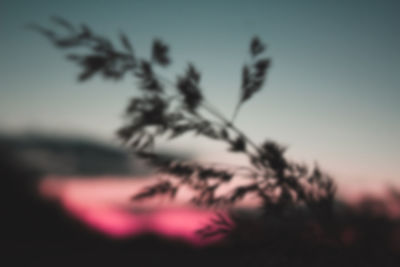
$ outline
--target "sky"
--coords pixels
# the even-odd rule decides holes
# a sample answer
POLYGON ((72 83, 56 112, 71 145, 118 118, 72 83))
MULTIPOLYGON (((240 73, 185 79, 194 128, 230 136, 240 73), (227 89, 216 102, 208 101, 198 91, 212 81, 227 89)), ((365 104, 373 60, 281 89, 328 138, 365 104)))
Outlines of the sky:
MULTIPOLYGON (((199 1, 5 1, 0 2, 0 131, 17 132, 30 131, 79 134, 115 143, 115 131, 122 123, 122 115, 129 98, 135 95, 135 82, 129 79, 116 83, 97 78, 82 84, 75 79, 80 69, 65 59, 65 54, 55 48, 41 36, 25 27, 31 22, 53 27, 49 18, 54 15, 63 17, 76 24, 85 23, 95 31, 118 40, 118 34, 122 31, 130 38, 137 54, 147 56, 153 38, 161 38, 170 45, 173 65, 168 75, 173 78, 190 62, 194 62, 202 74, 202 87, 206 96, 225 114, 230 117, 239 96, 241 69, 247 58, 249 42, 255 34, 268 44, 267 52, 272 59, 272 67, 263 91, 244 105, 236 121, 239 126, 258 143, 270 138, 288 147, 288 157, 311 165, 316 162, 340 181, 361 183, 380 181, 393 184, 398 180, 400 171, 400 66, 400 21, 399 17, 400 5, 398 1, 199 1)), ((187 138, 170 147, 196 154, 200 160, 225 160, 237 163, 244 159, 225 154, 226 147, 199 139, 187 138)))

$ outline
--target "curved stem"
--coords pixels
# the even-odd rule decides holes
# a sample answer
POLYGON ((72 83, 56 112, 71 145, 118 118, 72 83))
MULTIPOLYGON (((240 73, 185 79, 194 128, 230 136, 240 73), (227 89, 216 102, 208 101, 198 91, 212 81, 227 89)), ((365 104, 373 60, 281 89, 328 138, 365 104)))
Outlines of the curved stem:
POLYGON ((257 153, 261 153, 261 152, 257 145, 242 131, 230 121, 228 120, 223 116, 216 112, 211 108, 202 104, 203 108, 219 119, 228 127, 244 138, 254 149, 257 153))
MULTIPOLYGON (((204 97, 203 102, 199 103, 205 110, 218 119, 227 127, 229 128, 236 133, 244 138, 247 142, 258 154, 262 153, 258 146, 241 130, 235 125, 233 124, 233 120, 229 121, 224 115, 205 98, 204 97)), ((174 82, 160 74, 154 72, 154 74, 158 79, 162 80, 170 86, 174 88, 176 88, 176 84, 174 82)), ((240 106, 240 102, 239 101, 237 108, 237 113, 240 106)))
POLYGON ((234 112, 232 116, 231 122, 233 123, 236 118, 241 106, 242 102, 243 101, 239 101, 236 106, 234 110, 234 112))

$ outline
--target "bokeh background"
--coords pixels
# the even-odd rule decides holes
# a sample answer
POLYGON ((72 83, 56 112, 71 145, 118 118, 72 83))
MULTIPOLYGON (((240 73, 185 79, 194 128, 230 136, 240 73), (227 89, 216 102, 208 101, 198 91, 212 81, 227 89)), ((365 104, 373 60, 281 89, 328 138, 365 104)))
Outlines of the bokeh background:
MULTIPOLYGON (((250 39, 257 35, 266 42, 273 65, 264 90, 242 108, 236 123, 258 142, 271 138, 289 147, 288 154, 290 158, 310 164, 317 163, 335 177, 338 183, 358 186, 369 183, 396 184, 400 170, 400 104, 399 73, 400 51, 400 24, 398 16, 400 8, 398 1, 146 1, 16 1, 2 0, 0 4, 0 30, 1 34, 0 65, 1 88, 0 93, 0 129, 3 134, 42 133, 53 135, 75 135, 115 145, 119 144, 115 137, 115 130, 121 125, 124 108, 136 90, 134 81, 127 77, 122 81, 115 83, 96 78, 85 84, 77 83, 78 69, 64 58, 63 54, 36 32, 28 30, 27 25, 34 22, 48 27, 50 16, 56 15, 67 19, 73 23, 85 23, 98 33, 113 37, 118 41, 118 35, 122 30, 131 39, 137 54, 148 55, 151 42, 156 36, 170 44, 173 66, 166 75, 173 78, 183 70, 187 62, 194 62, 202 73, 202 87, 209 99, 229 117, 232 113, 239 95, 241 67, 246 60, 247 50, 250 39)), ((188 153, 201 160, 243 163, 243 158, 237 158, 225 153, 226 147, 191 137, 175 143, 169 147, 180 153, 188 153)))
MULTIPOLYGON (((400 87, 400 2, 395 0, 311 0, 297 1, 247 0, 157 1, 153 0, 113 1, 94 0, 86 1, 0 0, 0 207, 1 213, 0 248, 15 266, 124 266, 128 264, 188 266, 260 266, 400 266, 400 183, 400 87), (193 62, 202 74, 201 86, 208 99, 230 119, 239 97, 242 66, 246 62, 250 40, 257 35, 267 44, 267 52, 273 62, 264 89, 243 106, 235 123, 257 143, 270 139, 288 147, 288 158, 312 166, 316 163, 338 183, 338 196, 335 200, 333 217, 319 225, 311 213, 303 219, 294 213, 291 220, 276 220, 255 209, 208 210, 188 205, 190 194, 165 201, 163 197, 134 202, 132 196, 164 174, 154 174, 154 169, 138 159, 117 138, 115 132, 122 124, 125 107, 137 93, 136 82, 129 76, 115 83, 97 76, 84 83, 78 82, 79 68, 67 60, 64 53, 28 26, 34 23, 61 31, 51 20, 52 15, 62 17, 76 25, 84 23, 97 33, 109 37, 118 44, 121 31, 130 39, 139 58, 149 57, 153 38, 160 38, 170 45, 173 65, 163 74, 172 80, 185 70, 188 62, 193 62), (205 240, 197 231, 218 225, 216 215, 226 216, 230 230, 205 240), (233 212, 244 212, 236 218, 233 212)), ((187 160, 245 165, 248 159, 228 153, 226 145, 190 135, 175 141, 157 144, 164 156, 187 160)))

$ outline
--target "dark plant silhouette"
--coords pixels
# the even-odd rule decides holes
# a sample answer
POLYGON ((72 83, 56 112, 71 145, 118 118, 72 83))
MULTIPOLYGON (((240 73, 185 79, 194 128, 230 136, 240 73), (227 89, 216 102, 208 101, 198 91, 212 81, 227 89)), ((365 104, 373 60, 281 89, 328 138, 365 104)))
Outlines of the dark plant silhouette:
POLYGON ((233 229, 232 224, 228 218, 222 214, 218 212, 217 212, 214 218, 211 219, 211 223, 201 228, 196 231, 196 234, 200 235, 203 238, 208 238, 220 235, 222 234, 222 235, 230 233, 233 229))
POLYGON ((64 49, 86 49, 83 54, 69 53, 67 58, 81 66, 80 81, 85 81, 98 74, 107 79, 118 80, 127 75, 131 75, 137 80, 141 95, 133 98, 126 109, 126 122, 117 132, 119 138, 139 156, 147 159, 159 167, 160 171, 174 174, 174 179, 162 180, 132 197, 134 201, 158 195, 167 195, 174 197, 182 186, 188 186, 193 189, 194 195, 191 201, 199 205, 214 206, 230 206, 249 195, 254 195, 261 199, 266 212, 281 213, 295 207, 306 207, 322 218, 328 218, 331 210, 335 191, 335 186, 331 178, 316 167, 311 171, 304 165, 289 161, 285 156, 286 148, 273 141, 268 140, 260 144, 253 141, 233 123, 242 105, 258 93, 265 83, 271 63, 271 59, 265 56, 266 46, 258 37, 254 37, 249 46, 249 62, 243 66, 239 100, 230 120, 208 101, 201 88, 201 72, 192 64, 188 64, 186 70, 173 81, 159 74, 171 64, 169 46, 159 39, 154 40, 149 58, 141 58, 136 55, 130 41, 124 34, 120 34, 120 48, 109 39, 95 33, 86 25, 75 26, 61 18, 53 18, 54 22, 65 29, 64 34, 36 25, 32 27, 49 39, 56 47, 64 49), (219 169, 215 166, 207 166, 203 164, 169 161, 160 159, 154 149, 156 142, 164 137, 174 139, 190 133, 224 143, 232 153, 241 153, 247 156, 251 164, 250 168, 219 169), (238 186, 225 194, 218 195, 217 191, 221 186, 230 182, 233 176, 239 174, 250 181, 245 185, 238 186))

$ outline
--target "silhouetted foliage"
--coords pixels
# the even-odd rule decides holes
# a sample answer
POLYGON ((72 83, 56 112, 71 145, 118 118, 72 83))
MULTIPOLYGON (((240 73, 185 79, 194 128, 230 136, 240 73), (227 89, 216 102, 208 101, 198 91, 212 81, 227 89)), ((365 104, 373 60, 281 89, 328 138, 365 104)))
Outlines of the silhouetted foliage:
POLYGON ((201 74, 193 64, 189 64, 184 74, 178 76, 175 83, 157 73, 156 66, 168 67, 171 62, 168 45, 158 39, 153 42, 150 59, 138 58, 134 53, 133 46, 124 34, 119 35, 123 49, 119 50, 110 39, 95 34, 89 27, 83 25, 76 27, 62 19, 55 18, 54 22, 66 29, 65 36, 40 26, 33 27, 47 37, 56 46, 63 49, 78 48, 87 48, 86 54, 70 54, 68 58, 79 64, 83 68, 78 80, 85 81, 98 73, 107 79, 119 79, 129 72, 137 79, 141 95, 132 99, 126 110, 126 123, 117 133, 120 139, 129 146, 140 156, 148 159, 160 167, 161 171, 176 175, 174 180, 163 180, 145 189, 132 198, 136 200, 168 193, 172 198, 183 185, 189 185, 194 191, 193 203, 210 206, 231 205, 251 194, 258 196, 263 202, 265 210, 281 212, 291 207, 305 206, 323 217, 327 217, 331 209, 335 190, 335 186, 331 178, 320 171, 318 167, 311 171, 305 166, 290 161, 284 156, 285 148, 272 141, 265 141, 259 145, 254 142, 235 125, 233 121, 242 105, 262 89, 272 60, 263 56, 267 47, 255 36, 249 44, 250 60, 242 69, 242 81, 239 99, 232 120, 228 119, 217 110, 201 92, 201 74), (218 195, 217 190, 221 185, 229 183, 236 171, 219 170, 213 166, 207 167, 200 164, 160 161, 154 151, 156 141, 165 136, 171 139, 180 137, 190 133, 226 143, 229 151, 246 155, 252 166, 243 176, 251 180, 248 184, 239 186, 224 195, 218 195))
POLYGON ((233 227, 233 225, 227 217, 222 214, 218 212, 217 212, 214 218, 211 219, 211 223, 196 231, 196 233, 200 235, 203 238, 208 238, 220 235, 225 235, 231 232, 233 227))
POLYGON ((169 49, 167 45, 165 44, 160 40, 156 39, 153 43, 152 52, 152 59, 156 62, 162 66, 167 66, 170 62, 170 58, 169 60, 168 53, 169 49))
POLYGON ((172 197, 175 195, 177 188, 172 186, 171 182, 167 181, 162 181, 164 182, 159 183, 154 186, 151 186, 144 189, 144 190, 133 197, 133 200, 138 200, 152 196, 160 194, 164 194, 169 193, 172 197))
POLYGON ((188 68, 185 74, 185 76, 181 77, 179 77, 177 85, 177 88, 184 98, 184 102, 186 106, 190 111, 194 111, 198 106, 200 103, 202 99, 202 95, 200 89, 199 90, 200 75, 197 71, 193 65, 189 64, 188 68))

